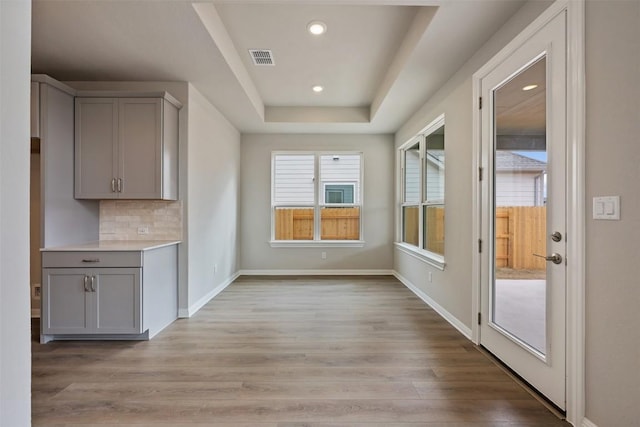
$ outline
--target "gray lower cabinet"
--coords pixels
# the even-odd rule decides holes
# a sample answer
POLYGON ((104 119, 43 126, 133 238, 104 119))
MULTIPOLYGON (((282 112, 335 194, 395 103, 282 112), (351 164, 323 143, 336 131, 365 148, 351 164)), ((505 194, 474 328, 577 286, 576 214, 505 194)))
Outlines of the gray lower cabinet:
POLYGON ((177 318, 178 305, 177 298, 177 243, 167 246, 146 250, 83 251, 43 250, 42 257, 41 342, 45 343, 52 340, 79 339, 130 339, 145 340, 153 337, 177 318))
POLYGON ((112 268, 92 269, 70 268, 48 268, 43 270, 43 291, 44 295, 42 332, 46 335, 54 334, 142 334, 141 281, 141 268, 112 268))

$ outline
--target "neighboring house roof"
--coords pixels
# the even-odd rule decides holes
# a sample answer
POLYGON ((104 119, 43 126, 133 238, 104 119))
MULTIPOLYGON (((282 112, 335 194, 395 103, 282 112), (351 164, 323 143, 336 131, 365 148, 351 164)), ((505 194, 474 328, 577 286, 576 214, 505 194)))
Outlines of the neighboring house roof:
POLYGON ((542 171, 546 170, 547 166, 546 162, 541 161, 517 154, 513 152, 509 151, 498 150, 496 153, 496 171, 542 171))

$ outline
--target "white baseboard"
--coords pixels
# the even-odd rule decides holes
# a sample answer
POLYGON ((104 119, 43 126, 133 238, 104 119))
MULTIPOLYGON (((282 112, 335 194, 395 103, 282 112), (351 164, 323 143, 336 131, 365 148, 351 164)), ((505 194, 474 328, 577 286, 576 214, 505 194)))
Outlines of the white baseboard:
POLYGON ((207 294, 201 298, 195 303, 191 305, 188 309, 179 309, 178 314, 178 318, 188 318, 192 316, 217 295, 221 292, 240 276, 240 272, 236 272, 236 273, 226 280, 226 281, 219 285, 207 294))
POLYGON ((596 424, 586 418, 583 418, 581 426, 584 427, 598 427, 596 424))
POLYGON ((471 329, 441 306, 437 303, 425 293, 403 276, 394 270, 393 275, 417 296, 422 300, 447 321, 467 338, 471 341, 472 333, 471 329))
POLYGON ((330 275, 330 276, 337 275, 392 275, 394 271, 381 269, 379 270, 375 269, 368 270, 364 269, 358 270, 351 270, 343 269, 345 270, 327 269, 303 269, 301 270, 241 270, 239 275, 254 276, 288 276, 297 275, 301 276, 310 275, 321 275, 325 276, 330 275))
POLYGON ((40 318, 41 316, 41 310, 39 309, 31 309, 31 318, 40 318))

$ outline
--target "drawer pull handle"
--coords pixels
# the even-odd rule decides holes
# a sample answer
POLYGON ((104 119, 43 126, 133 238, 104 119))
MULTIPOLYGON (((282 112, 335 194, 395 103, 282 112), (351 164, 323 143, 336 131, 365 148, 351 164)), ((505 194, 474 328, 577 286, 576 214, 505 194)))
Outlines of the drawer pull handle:
POLYGON ((95 276, 91 276, 90 280, 91 286, 91 292, 96 292, 95 283, 95 276))
POLYGON ((98 258, 93 258, 89 259, 82 259, 82 262, 85 263, 96 263, 100 262, 100 259, 98 258))

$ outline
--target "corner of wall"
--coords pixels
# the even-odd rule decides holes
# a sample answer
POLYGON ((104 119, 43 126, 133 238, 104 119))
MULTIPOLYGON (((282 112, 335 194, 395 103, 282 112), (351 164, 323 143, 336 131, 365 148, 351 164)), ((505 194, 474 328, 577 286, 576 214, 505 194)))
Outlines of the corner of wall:
POLYGON ((181 186, 184 213, 183 238, 185 245, 180 257, 183 262, 181 273, 181 288, 179 308, 181 316, 188 316, 192 314, 230 283, 228 278, 233 277, 239 266, 237 253, 239 186, 240 148, 240 133, 214 105, 192 84, 188 82, 188 115, 187 120, 188 142, 181 152, 181 175, 186 187, 181 186))
POLYGON ((417 286, 408 279, 396 271, 394 269, 393 275, 404 285, 448 322, 464 336, 468 339, 472 341, 472 330, 456 317, 440 305, 417 286))

